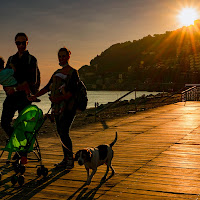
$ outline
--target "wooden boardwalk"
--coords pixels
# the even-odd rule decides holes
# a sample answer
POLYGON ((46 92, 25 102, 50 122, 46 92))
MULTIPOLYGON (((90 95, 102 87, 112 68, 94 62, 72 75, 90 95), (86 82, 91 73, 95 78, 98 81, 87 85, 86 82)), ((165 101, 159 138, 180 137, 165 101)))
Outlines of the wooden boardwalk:
POLYGON ((71 135, 74 146, 74 152, 82 148, 87 147, 96 146, 100 144, 113 142, 116 130, 118 133, 118 140, 113 148, 115 153, 113 160, 113 167, 117 173, 112 177, 108 177, 105 183, 99 183, 107 167, 103 166, 98 168, 97 172, 93 178, 90 186, 84 186, 86 178, 86 172, 83 166, 79 166, 76 162, 74 167, 71 171, 65 170, 55 170, 53 165, 62 159, 62 150, 58 138, 54 136, 46 138, 39 138, 39 142, 40 146, 44 165, 50 170, 47 179, 39 179, 36 174, 36 163, 28 162, 25 174, 25 183, 21 188, 17 184, 13 187, 10 181, 11 174, 14 174, 12 168, 6 167, 1 163, 1 170, 3 174, 0 187, 0 199, 24 199, 22 200, 31 199, 47 200, 54 199, 86 199, 113 200, 118 199, 123 200, 134 199, 138 200, 142 199, 163 200, 175 199, 179 200, 184 199, 190 199, 195 200, 200 199, 200 102, 188 102, 185 104, 179 101, 179 103, 168 105, 134 114, 115 120, 94 124, 79 130, 71 131, 71 135))

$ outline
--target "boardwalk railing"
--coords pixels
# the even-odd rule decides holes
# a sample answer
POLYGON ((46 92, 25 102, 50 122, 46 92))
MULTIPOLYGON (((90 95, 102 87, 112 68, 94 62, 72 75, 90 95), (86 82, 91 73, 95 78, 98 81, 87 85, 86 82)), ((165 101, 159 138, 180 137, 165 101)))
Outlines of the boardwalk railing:
POLYGON ((100 110, 95 112, 95 118, 96 120, 96 115, 103 111, 104 110, 108 108, 118 102, 123 98, 130 94, 131 92, 132 94, 135 90, 135 99, 136 97, 136 90, 135 89, 131 91, 130 91, 121 97, 119 98, 115 101, 110 104, 109 104, 100 110))
POLYGON ((181 97, 182 101, 198 101, 200 98, 200 87, 194 86, 186 90, 181 93, 181 97))
POLYGON ((127 111, 129 113, 135 113, 138 111, 145 110, 151 107, 151 108, 156 106, 157 103, 157 105, 164 104, 164 101, 168 100, 168 102, 174 102, 181 101, 181 98, 180 91, 177 93, 174 93, 170 95, 168 93, 164 94, 165 93, 155 95, 151 95, 153 94, 147 96, 143 95, 137 98, 136 91, 136 89, 134 89, 116 100, 116 101, 108 103, 108 104, 101 107, 101 110, 98 106, 96 107, 95 105, 95 112, 94 117, 95 115, 95 122, 96 120, 98 115, 102 112, 113 106, 113 105, 118 103, 123 98, 131 93, 135 92, 135 97, 134 101, 130 100, 130 102, 125 102, 125 104, 122 103, 121 105, 125 105, 126 104, 133 105, 128 108, 129 109, 131 110, 127 111), (170 100, 168 99, 172 99, 173 100, 170 100), (177 95, 178 94, 178 97, 177 95))

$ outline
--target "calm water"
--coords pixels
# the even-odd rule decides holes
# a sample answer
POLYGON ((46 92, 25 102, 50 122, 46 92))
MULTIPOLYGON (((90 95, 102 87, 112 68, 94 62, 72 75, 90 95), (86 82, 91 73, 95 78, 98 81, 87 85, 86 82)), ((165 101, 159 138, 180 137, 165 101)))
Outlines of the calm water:
MULTIPOLYGON (((87 108, 90 108, 95 107, 95 102, 97 102, 100 104, 98 105, 109 103, 107 102, 112 102, 116 100, 124 95, 130 91, 88 91, 88 104, 87 108)), ((47 113, 51 105, 50 101, 48 97, 48 94, 46 94, 42 96, 38 99, 41 99, 41 102, 37 103, 33 103, 43 110, 44 113, 47 113)), ((5 98, 5 92, 2 90, 0 90, 0 114, 1 116, 2 109, 2 105, 5 98)), ((139 97, 143 95, 143 94, 147 95, 152 94, 154 95, 158 93, 159 92, 151 92, 141 91, 137 91, 136 93, 136 97, 139 97)), ((122 100, 128 100, 135 99, 135 92, 134 92, 121 99, 122 100)), ((17 112, 16 115, 17 117, 17 112)))

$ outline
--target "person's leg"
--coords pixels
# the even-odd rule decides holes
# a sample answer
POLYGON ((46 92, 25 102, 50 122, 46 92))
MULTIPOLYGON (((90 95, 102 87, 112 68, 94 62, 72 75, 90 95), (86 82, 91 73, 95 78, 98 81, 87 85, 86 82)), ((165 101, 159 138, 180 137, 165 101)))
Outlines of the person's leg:
MULTIPOLYGON (((68 164, 66 163, 70 160, 73 161, 73 156, 72 143, 69 132, 70 128, 75 117, 75 112, 65 112, 61 117, 57 116, 55 116, 57 128, 58 133, 60 136, 62 142, 62 146, 64 155, 64 159, 63 160, 61 165, 64 164, 68 164), (64 163, 62 163, 63 162, 64 160, 64 163)), ((73 164, 74 163, 70 164, 73 165, 73 164)))
POLYGON ((10 137, 13 131, 13 126, 12 128, 11 123, 13 119, 15 112, 18 111, 20 113, 26 106, 31 104, 31 103, 26 97, 26 95, 17 95, 19 94, 15 95, 7 96, 3 104, 3 109, 1 119, 1 125, 4 130, 9 137, 10 137))
POLYGON ((12 120, 16 111, 17 111, 17 108, 15 103, 12 98, 13 97, 7 96, 3 104, 3 109, 1 119, 1 125, 3 129, 9 137, 11 136, 13 131, 13 127, 11 125, 12 120))
POLYGON ((63 144, 62 146, 63 148, 64 157, 68 157, 68 155, 72 155, 72 143, 69 132, 71 126, 75 116, 75 113, 73 112, 64 113, 62 117, 56 116, 55 116, 57 128, 57 130, 63 144))

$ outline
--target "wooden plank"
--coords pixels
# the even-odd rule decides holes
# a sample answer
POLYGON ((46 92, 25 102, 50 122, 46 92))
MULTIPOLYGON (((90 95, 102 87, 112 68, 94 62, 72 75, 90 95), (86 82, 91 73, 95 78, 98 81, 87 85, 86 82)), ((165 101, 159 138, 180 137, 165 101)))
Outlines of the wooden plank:
MULTIPOLYGON (((0 163, 1 170, 3 175, 1 180, 0 195, 1 199, 42 199, 46 200, 51 199, 98 199, 149 199, 197 199, 200 192, 200 139, 199 135, 200 129, 200 111, 199 104, 194 102, 187 102, 187 107, 181 102, 176 104, 172 104, 120 118, 115 120, 110 120, 103 123, 96 123, 86 127, 71 131, 70 135, 72 139, 74 148, 74 152, 85 147, 93 147, 102 144, 112 142, 115 136, 115 132, 118 131, 118 140, 113 148, 114 152, 113 165, 117 173, 108 179, 104 184, 100 182, 106 170, 106 166, 100 166, 93 178, 90 186, 84 186, 87 177, 85 168, 75 163, 75 167, 71 171, 67 170, 55 170, 54 164, 60 162, 63 157, 62 148, 58 138, 55 134, 55 126, 50 134, 44 132, 42 135, 38 135, 38 141, 41 149, 43 164, 49 169, 49 174, 45 179, 37 177, 36 173, 38 162, 28 162, 25 174, 25 184, 20 188, 17 183, 13 188, 9 178, 14 174, 12 167, 5 167, 4 163, 0 163), (107 128, 104 127, 106 122, 107 128)), ((7 153, 2 156, 2 160, 6 161, 7 153)), ((30 153, 29 157, 35 157, 30 153)), ((50 126, 46 128, 51 130, 50 126)))

